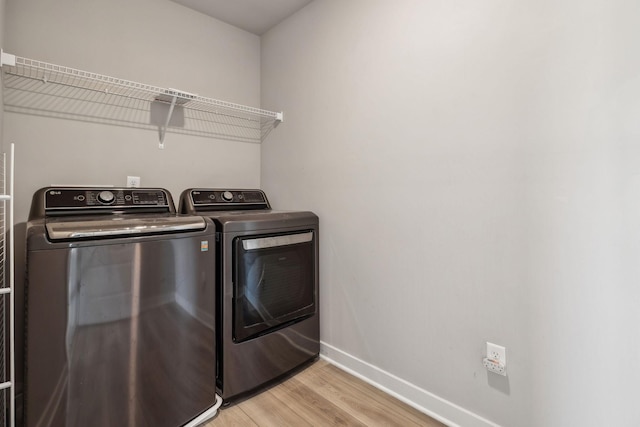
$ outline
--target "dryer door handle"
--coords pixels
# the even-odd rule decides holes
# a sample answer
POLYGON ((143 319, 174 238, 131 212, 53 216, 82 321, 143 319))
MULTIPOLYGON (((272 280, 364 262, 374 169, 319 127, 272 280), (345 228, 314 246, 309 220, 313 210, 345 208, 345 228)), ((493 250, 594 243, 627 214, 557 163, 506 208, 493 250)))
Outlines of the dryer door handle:
POLYGON ((313 238, 313 233, 311 230, 310 232, 268 237, 259 238, 243 240, 242 243, 244 250, 252 250, 270 248, 290 245, 302 243, 311 242, 313 238))

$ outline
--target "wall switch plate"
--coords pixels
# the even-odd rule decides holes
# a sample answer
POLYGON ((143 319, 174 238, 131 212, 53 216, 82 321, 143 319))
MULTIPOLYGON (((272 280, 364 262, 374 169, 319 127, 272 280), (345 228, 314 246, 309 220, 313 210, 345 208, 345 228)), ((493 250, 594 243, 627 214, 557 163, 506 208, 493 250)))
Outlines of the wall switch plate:
POLYGON ((483 365, 491 372, 501 375, 506 376, 506 351, 505 347, 501 346, 488 342, 486 344, 486 356, 483 360, 483 365))
POLYGON ((133 187, 137 188, 140 187, 140 177, 136 176, 127 176, 127 187, 133 187))

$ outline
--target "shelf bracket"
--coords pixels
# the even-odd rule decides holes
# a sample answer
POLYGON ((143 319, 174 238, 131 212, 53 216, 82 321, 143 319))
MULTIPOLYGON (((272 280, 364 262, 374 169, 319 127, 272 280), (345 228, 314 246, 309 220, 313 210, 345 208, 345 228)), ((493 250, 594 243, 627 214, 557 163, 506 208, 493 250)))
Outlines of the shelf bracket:
POLYGON ((176 104, 177 98, 178 97, 174 95, 172 98, 171 102, 165 123, 164 125, 160 127, 160 133, 159 138, 160 140, 159 145, 159 149, 164 149, 164 140, 168 126, 176 104))
POLYGON ((155 100, 166 103, 170 103, 169 109, 167 115, 164 125, 159 127, 159 135, 160 139, 159 148, 164 150, 164 138, 176 106, 177 105, 183 106, 190 101, 196 98, 198 95, 169 88, 162 94, 156 96, 155 100))
POLYGON ((0 67, 6 65, 11 66, 15 66, 16 64, 16 56, 11 54, 7 53, 0 49, 0 67))

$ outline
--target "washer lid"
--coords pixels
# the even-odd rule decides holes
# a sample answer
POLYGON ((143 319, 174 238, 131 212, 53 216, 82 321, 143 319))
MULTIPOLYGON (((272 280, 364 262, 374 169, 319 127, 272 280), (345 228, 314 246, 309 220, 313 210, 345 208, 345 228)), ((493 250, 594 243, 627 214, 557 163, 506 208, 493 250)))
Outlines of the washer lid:
POLYGON ((190 216, 178 217, 172 216, 164 217, 135 217, 131 218, 125 217, 103 217, 99 219, 88 219, 82 220, 76 219, 72 221, 47 221, 45 226, 50 240, 63 240, 93 238, 104 238, 122 236, 142 235, 189 231, 198 231, 206 228, 206 222, 202 217, 190 216))

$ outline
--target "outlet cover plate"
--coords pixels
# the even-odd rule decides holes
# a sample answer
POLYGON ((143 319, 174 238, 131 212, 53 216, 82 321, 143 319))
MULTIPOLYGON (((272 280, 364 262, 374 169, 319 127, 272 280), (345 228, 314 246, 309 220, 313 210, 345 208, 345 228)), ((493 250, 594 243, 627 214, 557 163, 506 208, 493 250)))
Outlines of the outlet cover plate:
POLYGON ((483 364, 488 371, 504 376, 508 375, 507 374, 506 365, 506 351, 505 347, 501 346, 488 342, 486 344, 486 356, 483 360, 483 364))
POLYGON ((488 342, 486 344, 486 357, 489 359, 494 360, 501 364, 506 366, 506 351, 505 347, 495 344, 488 342))
POLYGON ((131 187, 136 188, 140 187, 140 177, 136 176, 127 176, 127 187, 131 187))

